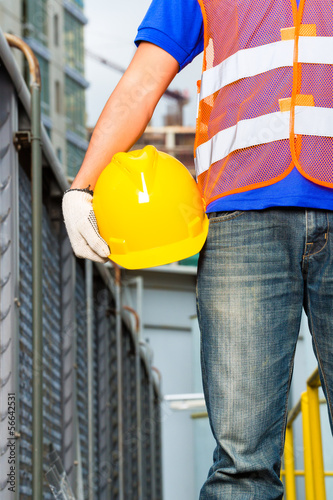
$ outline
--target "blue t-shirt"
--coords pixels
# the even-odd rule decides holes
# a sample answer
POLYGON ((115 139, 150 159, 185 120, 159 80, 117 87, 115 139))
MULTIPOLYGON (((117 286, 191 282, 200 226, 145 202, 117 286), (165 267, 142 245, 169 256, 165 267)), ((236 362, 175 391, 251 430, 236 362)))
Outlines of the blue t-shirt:
MULTIPOLYGON (((162 48, 170 54, 178 61, 180 70, 193 60, 195 56, 202 52, 204 47, 203 20, 201 9, 197 0, 153 0, 144 19, 138 29, 138 33, 134 43, 138 44, 142 41, 150 42, 162 48)), ((289 206, 328 209, 333 210, 333 189, 318 185, 302 176, 295 166, 287 177, 271 185, 221 197, 208 205, 207 212, 239 210, 249 210, 262 209, 275 206, 289 206)))

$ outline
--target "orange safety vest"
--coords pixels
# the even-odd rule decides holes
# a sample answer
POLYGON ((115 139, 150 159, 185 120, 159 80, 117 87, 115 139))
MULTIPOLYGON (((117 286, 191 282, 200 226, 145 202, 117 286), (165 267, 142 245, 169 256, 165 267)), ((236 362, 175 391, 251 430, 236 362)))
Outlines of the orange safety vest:
POLYGON ((203 14, 205 34, 205 46, 202 78, 198 85, 199 99, 195 149, 195 163, 199 188, 207 204, 223 196, 272 184, 287 176, 295 166, 304 177, 324 186, 333 188, 333 0, 301 0, 298 10, 296 0, 199 0, 203 14))

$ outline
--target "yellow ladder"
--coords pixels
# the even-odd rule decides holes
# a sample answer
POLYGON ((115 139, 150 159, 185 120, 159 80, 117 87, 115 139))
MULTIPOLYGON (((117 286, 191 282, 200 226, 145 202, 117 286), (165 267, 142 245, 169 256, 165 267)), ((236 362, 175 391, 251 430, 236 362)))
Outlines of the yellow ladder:
POLYGON ((294 407, 289 411, 288 415, 286 431, 284 455, 284 468, 281 472, 281 477, 285 478, 285 500, 296 500, 296 476, 304 476, 305 482, 306 500, 326 500, 325 476, 333 476, 333 472, 325 472, 324 469, 321 428, 320 415, 320 403, 327 401, 319 401, 319 388, 321 384, 317 368, 307 380, 307 389, 302 394, 300 399, 294 407), (292 426, 296 418, 300 413, 302 414, 304 459, 304 471, 295 470, 294 457, 293 431, 292 426))

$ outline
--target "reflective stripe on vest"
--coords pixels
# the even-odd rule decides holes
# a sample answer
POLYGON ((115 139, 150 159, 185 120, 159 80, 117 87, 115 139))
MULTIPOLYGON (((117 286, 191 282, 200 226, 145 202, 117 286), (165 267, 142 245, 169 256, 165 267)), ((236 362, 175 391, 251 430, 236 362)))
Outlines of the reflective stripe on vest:
POLYGON ((300 0, 299 9, 295 0, 240 0, 233 2, 226 0, 198 0, 203 13, 205 37, 205 46, 202 77, 199 88, 199 100, 195 149, 195 160, 199 187, 207 204, 221 196, 264 186, 278 181, 295 166, 303 176, 319 184, 333 188, 333 4, 331 0, 322 0, 318 3, 310 0, 300 0))
MULTIPOLYGON (((225 86, 240 79, 253 76, 274 69, 281 67, 293 66, 293 62, 294 40, 281 40, 281 41, 252 48, 241 50, 231 56, 218 65, 204 72, 201 80, 200 101, 219 90, 225 86)), ((299 54, 298 61, 301 63, 310 63, 333 64, 333 37, 314 37, 300 37, 299 44, 299 54)))
MULTIPOLYGON (((200 175, 209 169, 210 165, 226 157, 231 153, 236 150, 280 140, 289 139, 289 133, 290 111, 273 113, 246 120, 239 121, 235 126, 224 130, 215 135, 213 138, 199 146, 196 151, 195 163, 197 175, 200 175)), ((309 106, 295 106, 295 133, 307 135, 333 137, 333 109, 329 108, 317 108, 309 106)))

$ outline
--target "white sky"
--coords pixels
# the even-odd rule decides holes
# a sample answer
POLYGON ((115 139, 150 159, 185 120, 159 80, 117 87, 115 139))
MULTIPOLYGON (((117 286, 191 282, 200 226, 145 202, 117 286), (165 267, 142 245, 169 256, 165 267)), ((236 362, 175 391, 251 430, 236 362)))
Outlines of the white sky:
MULTIPOLYGON (((134 39, 137 33, 137 29, 149 6, 151 0, 85 0, 85 14, 90 21, 85 29, 85 44, 86 48, 124 67, 128 65, 135 51, 134 39)), ((87 56, 86 61, 86 78, 90 83, 90 87, 87 92, 87 125, 95 124, 110 94, 120 79, 121 74, 104 66, 87 56)), ((198 56, 195 60, 176 77, 170 88, 176 90, 188 90, 192 101, 184 108, 184 125, 195 126, 196 104, 196 82, 200 77, 202 57, 198 56)), ((153 121, 154 126, 162 125, 162 116, 166 114, 167 106, 174 102, 169 99, 163 98, 156 109, 153 121)))

